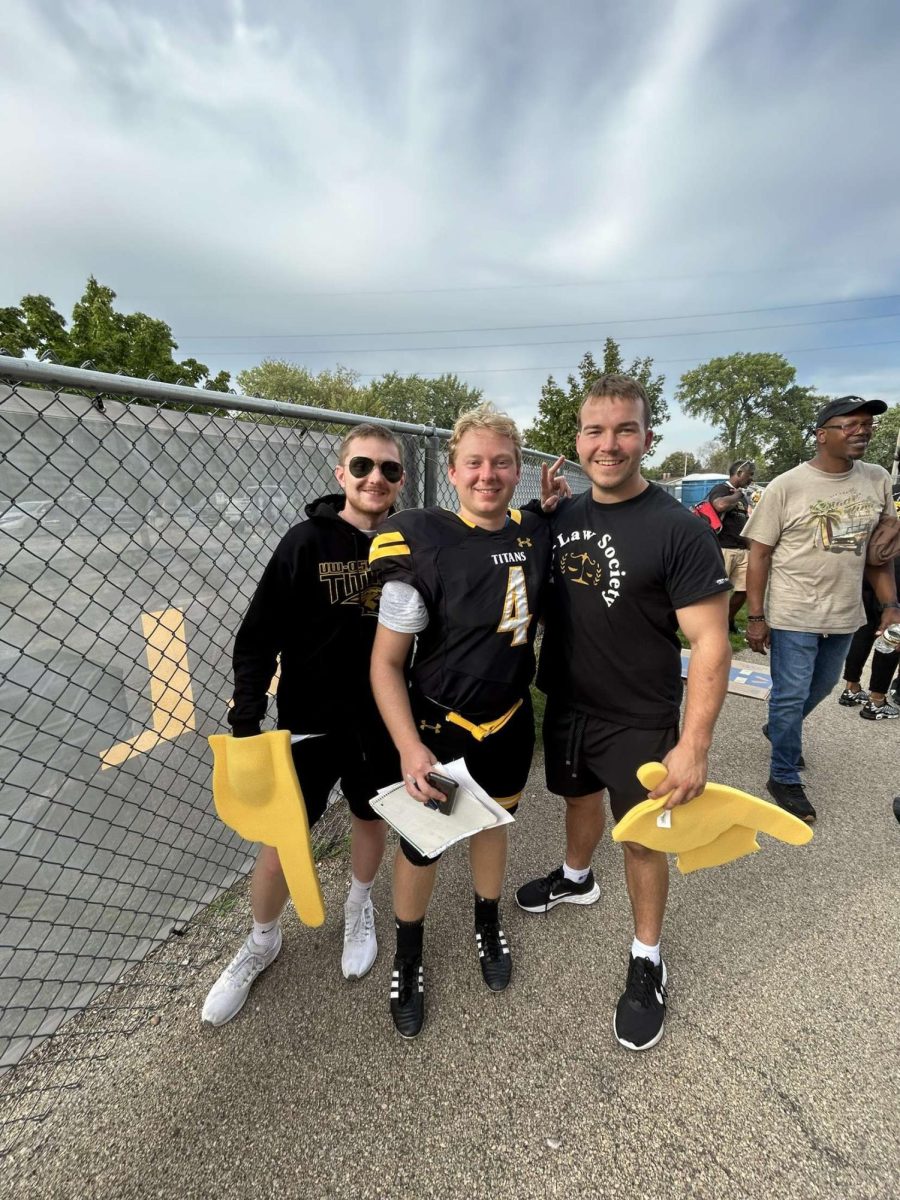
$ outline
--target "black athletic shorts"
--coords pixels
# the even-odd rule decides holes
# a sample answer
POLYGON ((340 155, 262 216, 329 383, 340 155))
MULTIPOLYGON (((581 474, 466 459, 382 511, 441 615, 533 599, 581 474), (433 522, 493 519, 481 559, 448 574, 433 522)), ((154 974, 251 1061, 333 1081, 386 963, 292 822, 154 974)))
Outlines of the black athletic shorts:
POLYGON ((548 701, 543 724, 543 735, 547 787, 553 793, 567 797, 577 797, 608 789, 613 817, 618 821, 633 807, 647 798, 647 793, 636 777, 636 769, 646 762, 662 760, 678 741, 678 725, 660 729, 646 729, 620 725, 553 701, 548 701))
MULTIPOLYGON (((534 721, 530 693, 527 693, 519 708, 500 729, 479 740, 468 730, 447 720, 447 711, 420 697, 413 700, 414 719, 422 741, 442 763, 462 757, 470 774, 492 798, 510 813, 515 813, 521 793, 527 781, 535 744, 534 721)), ((424 857, 402 838, 401 847, 405 856, 415 865, 428 865, 438 859, 424 857)))
POLYGON ((292 743, 292 757, 303 794, 310 828, 318 821, 326 810, 329 795, 338 781, 353 815, 363 820, 379 819, 368 803, 380 788, 400 780, 399 758, 384 728, 361 737, 358 730, 348 729, 305 738, 301 741, 292 743))

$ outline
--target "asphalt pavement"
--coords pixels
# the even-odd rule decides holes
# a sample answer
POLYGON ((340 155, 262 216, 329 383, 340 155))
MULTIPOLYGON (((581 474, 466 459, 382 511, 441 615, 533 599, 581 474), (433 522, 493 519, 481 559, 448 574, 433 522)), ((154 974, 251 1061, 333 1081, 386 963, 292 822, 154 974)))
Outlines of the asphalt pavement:
MULTIPOLYGON (((796 849, 762 838, 762 852, 723 868, 682 877, 674 870, 663 946, 670 977, 668 1020, 662 1043, 643 1055, 626 1051, 613 1040, 612 1013, 624 981, 631 930, 620 852, 606 837, 594 861, 602 896, 593 908, 559 907, 544 917, 525 914, 514 905, 514 888, 562 861, 562 803, 546 792, 537 760, 511 839, 504 925, 515 957, 512 987, 498 996, 483 987, 474 949, 471 891, 464 848, 455 848, 442 864, 426 932, 427 1023, 418 1040, 404 1043, 396 1034, 387 1010, 392 944, 389 871, 384 869, 374 889, 381 951, 369 977, 349 984, 340 975, 343 898, 349 871, 345 858, 324 865, 327 924, 314 932, 287 918, 283 954, 258 982, 242 1015, 218 1031, 201 1026, 198 1015, 206 991, 235 948, 209 920, 196 932, 183 986, 158 1014, 92 1066, 81 1088, 62 1095, 42 1126, 37 1153, 24 1141, 0 1169, 0 1194, 26 1197, 189 1198, 289 1197, 384 1198, 678 1197, 881 1200, 900 1195, 900 1020, 898 1014, 900 831, 890 801, 900 790, 900 722, 869 724, 836 703, 837 691, 808 721, 806 788, 820 815, 812 843, 796 849), (198 955, 219 938, 218 959, 196 970, 198 955)), ((766 704, 731 694, 720 719, 711 758, 711 778, 763 795, 769 746, 760 733, 766 704)))

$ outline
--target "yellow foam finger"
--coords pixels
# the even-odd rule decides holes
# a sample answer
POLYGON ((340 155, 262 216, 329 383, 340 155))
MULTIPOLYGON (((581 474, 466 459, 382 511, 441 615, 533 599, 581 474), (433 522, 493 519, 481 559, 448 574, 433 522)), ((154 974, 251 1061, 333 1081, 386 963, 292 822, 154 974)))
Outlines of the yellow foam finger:
POLYGON ((221 820, 246 840, 261 842, 276 849, 298 917, 307 925, 320 926, 325 918, 324 904, 312 850, 307 813, 292 757, 289 731, 281 730, 239 739, 228 735, 212 735, 208 739, 214 755, 213 793, 216 810, 221 820))

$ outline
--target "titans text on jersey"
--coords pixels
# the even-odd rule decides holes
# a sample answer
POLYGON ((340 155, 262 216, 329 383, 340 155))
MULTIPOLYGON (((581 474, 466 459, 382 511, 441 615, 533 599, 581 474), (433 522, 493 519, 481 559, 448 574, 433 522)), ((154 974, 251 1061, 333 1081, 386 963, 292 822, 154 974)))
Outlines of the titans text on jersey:
POLYGON ((500 715, 525 694, 534 672, 534 645, 542 593, 550 567, 549 523, 536 514, 511 509, 506 526, 493 532, 470 524, 454 513, 444 509, 406 510, 392 517, 373 541, 369 564, 383 583, 393 579, 413 585, 423 599, 429 614, 429 626, 418 636, 411 675, 414 688, 437 704, 470 717, 486 718, 500 715))

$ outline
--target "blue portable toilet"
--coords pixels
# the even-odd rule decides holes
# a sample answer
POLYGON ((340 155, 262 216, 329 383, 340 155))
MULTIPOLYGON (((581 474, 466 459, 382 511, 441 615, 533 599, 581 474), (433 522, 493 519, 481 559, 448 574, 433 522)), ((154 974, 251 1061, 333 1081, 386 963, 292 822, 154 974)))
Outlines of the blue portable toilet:
POLYGON ((719 473, 695 473, 684 477, 681 481, 681 492, 680 499, 682 504, 689 507, 704 500, 715 485, 722 482, 727 482, 729 476, 719 473))

